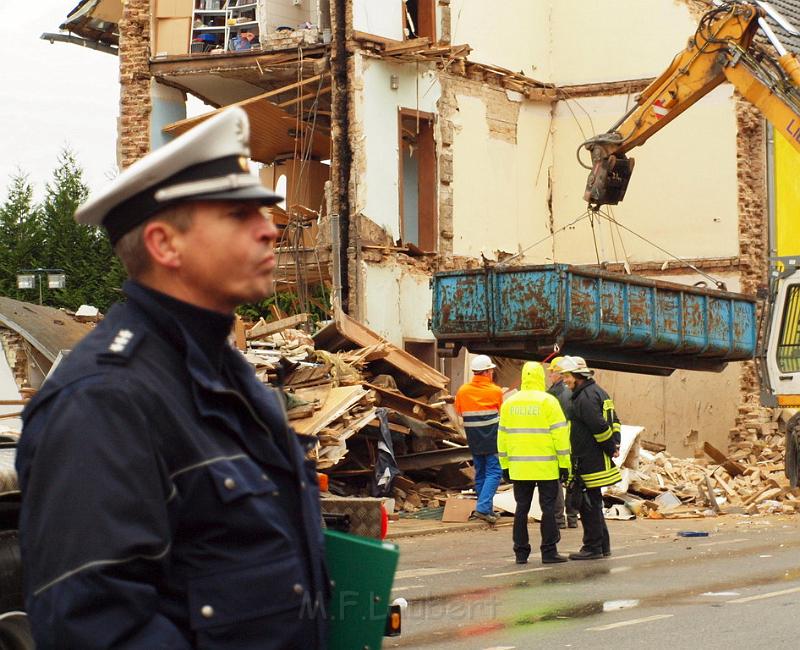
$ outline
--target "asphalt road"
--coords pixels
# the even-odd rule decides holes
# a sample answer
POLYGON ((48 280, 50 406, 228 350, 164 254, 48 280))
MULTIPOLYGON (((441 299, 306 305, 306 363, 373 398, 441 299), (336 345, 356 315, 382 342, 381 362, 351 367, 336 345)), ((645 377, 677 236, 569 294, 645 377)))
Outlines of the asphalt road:
MULTIPOLYGON (((543 566, 533 553, 529 565, 514 564, 510 525, 400 540, 401 558, 392 596, 408 600, 402 637, 385 640, 383 648, 433 648, 445 650, 524 650, 536 648, 639 648, 676 650, 686 648, 800 648, 800 516, 753 517, 730 515, 712 519, 609 521, 613 554, 609 559, 543 566), (676 533, 687 530, 709 532, 708 537, 680 537, 676 533)), ((565 530, 559 548, 562 553, 579 549, 580 530, 565 530)), ((538 542, 538 524, 531 524, 531 545, 538 542)))

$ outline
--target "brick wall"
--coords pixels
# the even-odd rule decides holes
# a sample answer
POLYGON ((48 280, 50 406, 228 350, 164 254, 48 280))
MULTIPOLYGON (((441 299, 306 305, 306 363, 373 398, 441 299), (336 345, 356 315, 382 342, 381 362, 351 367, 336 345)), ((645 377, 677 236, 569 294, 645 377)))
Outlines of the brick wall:
POLYGON ((120 34, 119 59, 120 67, 120 91, 119 150, 118 155, 120 168, 125 168, 148 153, 150 148, 150 114, 152 109, 149 67, 151 24, 150 0, 126 0, 123 4, 123 14, 119 24, 120 34))
MULTIPOLYGON (((766 284, 768 269, 768 209, 767 202, 765 144, 766 139, 764 118, 760 111, 737 96, 736 112, 738 132, 737 151, 737 171, 739 182, 738 192, 741 292, 754 295, 758 288, 766 284)), ((759 383, 754 362, 742 363, 742 373, 740 382, 741 400, 735 429, 731 431, 731 442, 760 433, 761 425, 772 420, 772 410, 760 406, 759 383)))

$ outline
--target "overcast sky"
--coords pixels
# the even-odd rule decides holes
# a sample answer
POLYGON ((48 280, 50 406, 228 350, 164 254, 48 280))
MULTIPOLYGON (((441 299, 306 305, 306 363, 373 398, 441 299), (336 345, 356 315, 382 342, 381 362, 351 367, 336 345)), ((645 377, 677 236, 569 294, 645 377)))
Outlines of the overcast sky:
POLYGON ((116 123, 119 99, 118 60, 115 56, 65 43, 50 43, 39 38, 43 32, 56 32, 70 10, 77 5, 77 0, 40 0, 21 2, 1 1, 0 6, 0 54, 2 58, 0 80, 0 199, 5 201, 10 176, 19 168, 28 175, 40 199, 56 165, 59 151, 67 144, 72 148, 85 172, 85 178, 91 189, 97 189, 116 168, 116 123))

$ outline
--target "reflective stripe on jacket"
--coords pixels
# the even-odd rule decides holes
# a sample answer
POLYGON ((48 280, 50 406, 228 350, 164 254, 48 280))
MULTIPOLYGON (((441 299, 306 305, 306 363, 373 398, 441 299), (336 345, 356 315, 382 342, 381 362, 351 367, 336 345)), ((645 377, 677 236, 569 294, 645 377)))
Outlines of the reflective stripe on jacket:
POLYGON ((574 463, 581 477, 589 488, 612 485, 621 480, 621 474, 611 458, 620 444, 620 423, 616 413, 613 401, 607 393, 591 379, 573 391, 572 402, 573 412, 571 422, 570 434, 574 463))
POLYGON ((502 403, 502 390, 485 375, 475 375, 471 382, 460 387, 456 394, 455 403, 456 410, 462 418, 471 453, 480 455, 493 454, 497 452, 497 430, 499 418, 499 410, 502 403))
POLYGON ((570 469, 570 455, 569 432, 565 417, 557 399, 544 391, 545 385, 543 366, 535 362, 528 362, 523 366, 521 390, 506 401, 501 408, 498 435, 498 451, 501 467, 508 470, 512 480, 551 480, 559 478, 559 468, 570 469))

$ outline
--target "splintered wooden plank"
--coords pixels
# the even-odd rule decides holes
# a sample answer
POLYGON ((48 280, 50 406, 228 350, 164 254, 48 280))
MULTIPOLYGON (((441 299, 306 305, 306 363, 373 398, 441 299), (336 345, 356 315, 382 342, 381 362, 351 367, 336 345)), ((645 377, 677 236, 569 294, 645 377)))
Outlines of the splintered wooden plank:
POLYGON ((260 338, 286 330, 295 328, 308 320, 310 314, 302 313, 271 322, 266 322, 262 319, 254 326, 246 331, 247 340, 260 338))
POLYGON ((445 414, 441 408, 433 407, 426 403, 408 397, 398 392, 388 390, 365 382, 363 386, 375 391, 377 404, 397 411, 414 418, 422 420, 440 420, 445 414))
POLYGON ((327 349, 332 352, 337 350, 326 347, 326 343, 336 338, 334 332, 360 347, 368 347, 382 342, 386 344, 388 353, 384 360, 405 374, 417 381, 436 390, 445 390, 449 384, 449 378, 416 358, 407 352, 390 343, 369 328, 340 311, 336 313, 335 321, 316 334, 314 338, 318 349, 327 349))
POLYGON ((369 393, 359 385, 331 389, 323 406, 313 417, 299 421, 294 427, 298 434, 313 435, 343 415, 369 393))
POLYGON ((704 441, 703 448, 704 452, 716 462, 723 466, 729 474, 733 477, 744 474, 746 470, 744 466, 730 459, 722 452, 709 443, 704 441))

